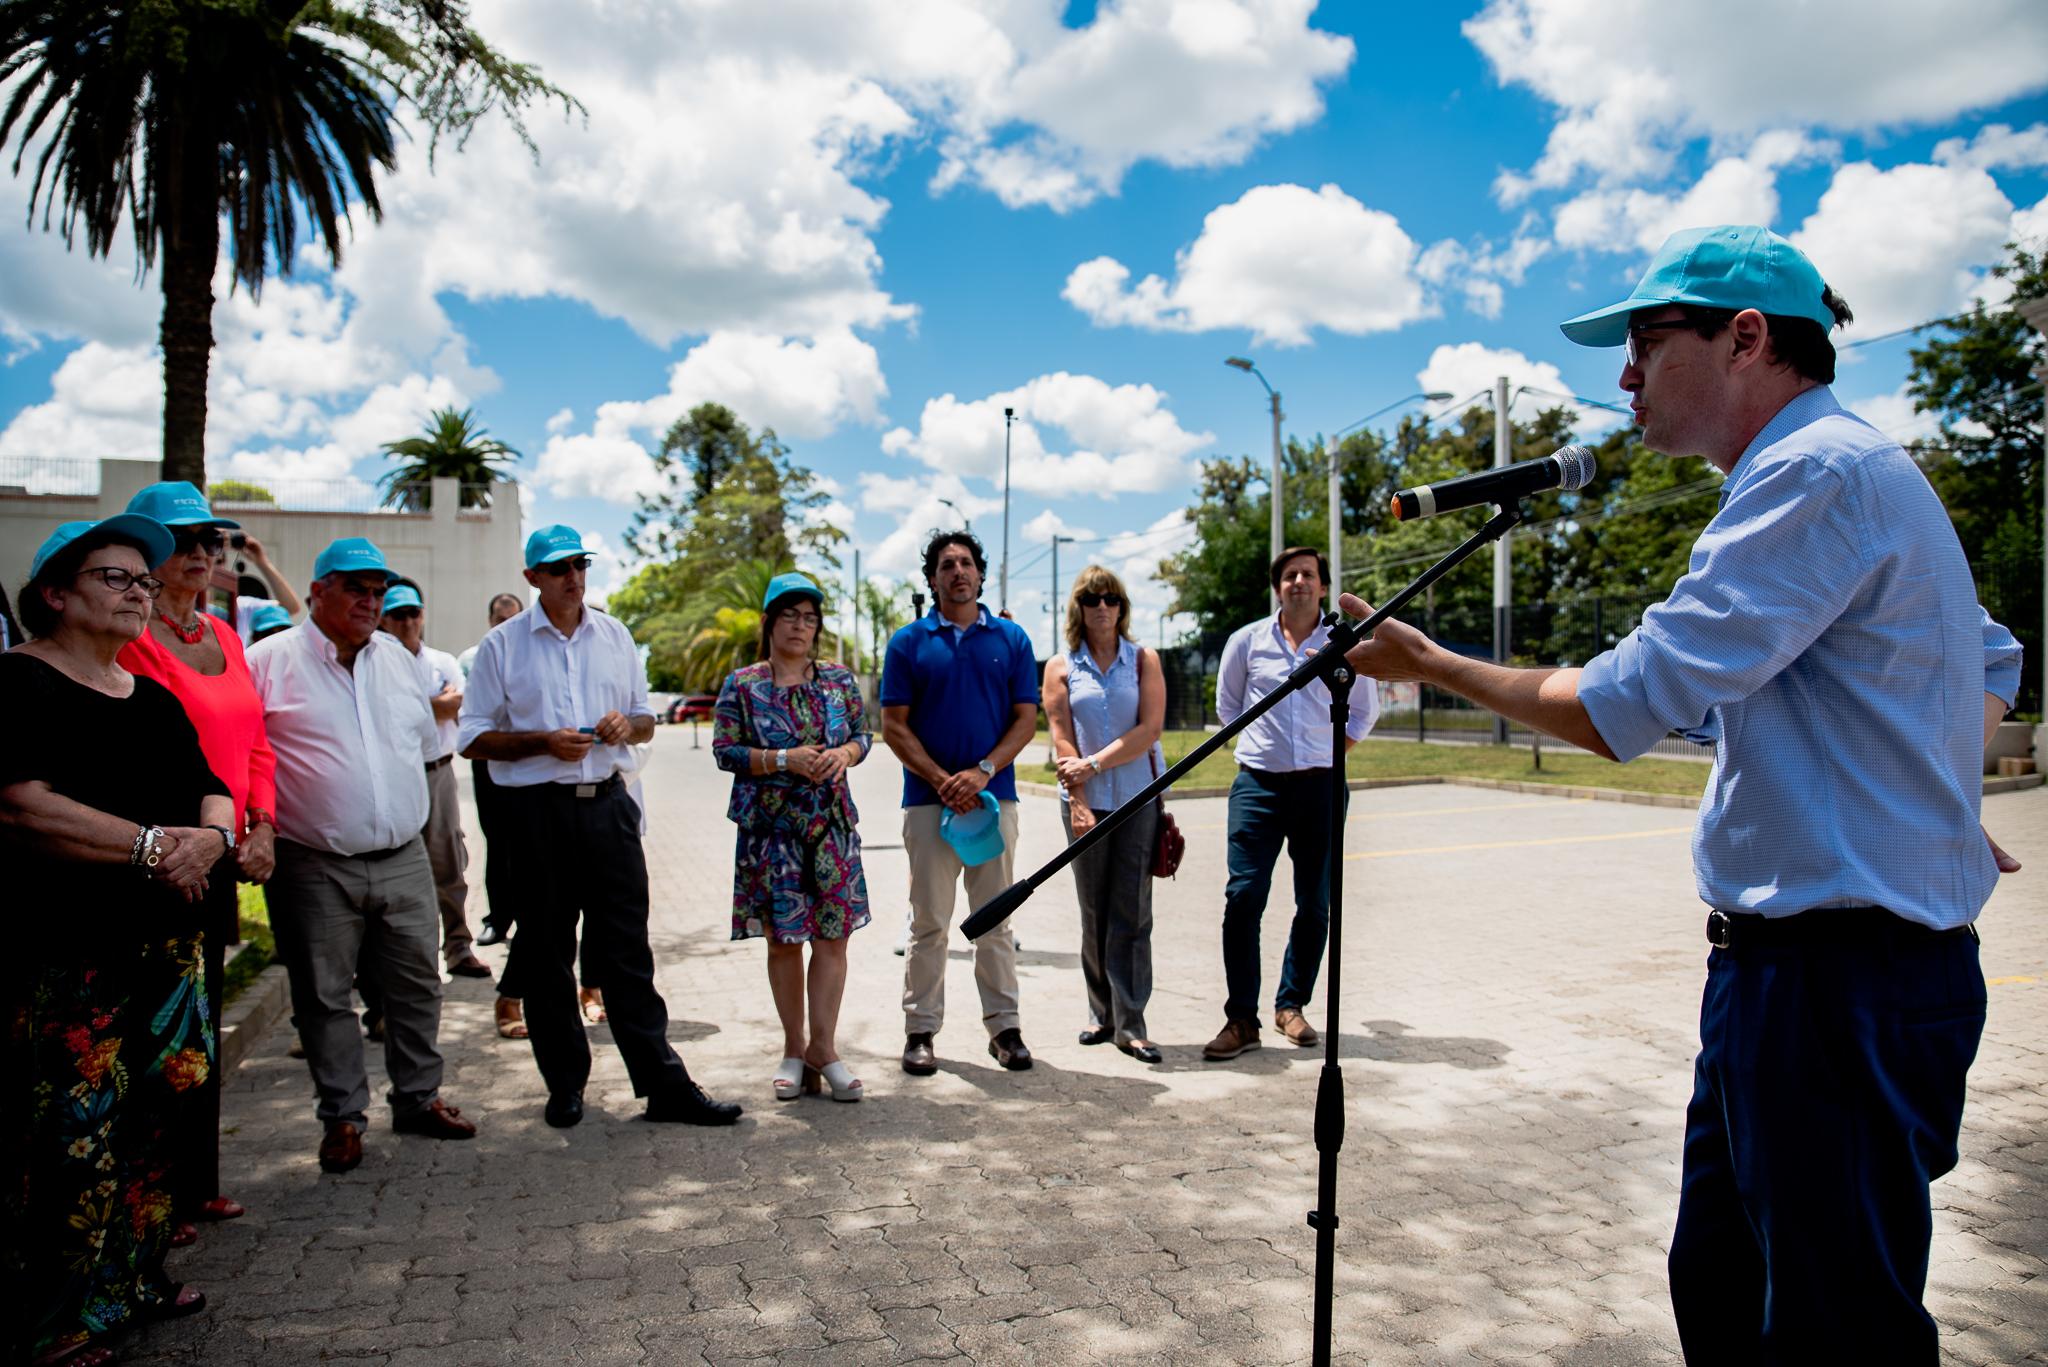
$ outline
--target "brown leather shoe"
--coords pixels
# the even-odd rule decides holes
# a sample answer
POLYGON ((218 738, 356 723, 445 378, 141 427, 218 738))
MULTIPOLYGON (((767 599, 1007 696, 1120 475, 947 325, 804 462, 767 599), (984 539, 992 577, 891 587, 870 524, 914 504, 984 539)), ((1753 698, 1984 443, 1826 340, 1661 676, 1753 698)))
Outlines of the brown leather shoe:
POLYGON ((462 1118, 458 1108, 449 1105, 437 1098, 425 1108, 407 1114, 394 1117, 392 1128, 397 1133, 416 1134, 443 1140, 465 1140, 473 1138, 477 1132, 475 1123, 462 1118))
POLYGON ((905 1072, 920 1076, 933 1075, 937 1070, 936 1056, 933 1046, 933 1034, 928 1031, 908 1034, 902 1057, 902 1066, 905 1072))
POLYGON ((360 1164, 363 1158, 363 1149, 360 1132, 354 1124, 347 1122, 337 1122, 329 1126, 318 1150, 318 1161, 322 1170, 332 1173, 342 1173, 352 1170, 360 1164))
POLYGON ((1276 1013, 1274 1024, 1293 1044, 1303 1048, 1314 1047, 1320 1043, 1319 1033, 1311 1026, 1298 1008, 1288 1007, 1279 1009, 1276 1013))
POLYGON ((493 976, 492 969, 472 953, 449 966, 448 971, 455 976, 489 980, 493 976))
POLYGON ((1029 1070, 1033 1065, 1033 1058, 1021 1035, 1021 1029, 1013 1027, 1000 1032, 991 1039, 988 1047, 990 1055, 1005 1069, 1014 1071, 1029 1070))
POLYGON ((1232 1059, 1247 1051, 1261 1047, 1259 1022, 1251 1018, 1230 1019, 1215 1038, 1203 1048, 1203 1058, 1212 1061, 1232 1059))

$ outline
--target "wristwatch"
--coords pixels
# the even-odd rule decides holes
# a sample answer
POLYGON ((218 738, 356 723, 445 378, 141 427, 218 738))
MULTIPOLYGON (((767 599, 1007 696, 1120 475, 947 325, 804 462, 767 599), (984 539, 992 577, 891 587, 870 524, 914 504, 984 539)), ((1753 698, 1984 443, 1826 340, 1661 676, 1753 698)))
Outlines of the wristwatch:
POLYGON ((986 777, 993 778, 996 772, 996 768, 990 760, 985 758, 979 761, 977 767, 986 777))
POLYGON ((775 762, 775 772, 785 772, 787 768, 787 749, 783 748, 776 751, 775 762))
POLYGON ((1101 771, 1101 766, 1097 755, 1092 754, 1086 757, 1086 762, 1093 771, 1099 774, 1101 771))
POLYGON ((209 825, 204 828, 218 832, 222 836, 225 843, 224 855, 232 855, 235 851, 237 842, 234 834, 228 827, 219 825, 209 825))

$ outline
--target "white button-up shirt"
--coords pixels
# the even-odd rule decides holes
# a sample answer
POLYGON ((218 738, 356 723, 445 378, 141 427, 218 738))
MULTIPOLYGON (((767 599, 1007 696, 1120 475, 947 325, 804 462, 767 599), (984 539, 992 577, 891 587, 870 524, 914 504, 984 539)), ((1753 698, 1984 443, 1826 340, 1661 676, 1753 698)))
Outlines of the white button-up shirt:
MULTIPOLYGON (((451 684, 459 690, 464 687, 465 676, 455 656, 423 644, 413 659, 431 710, 432 701, 451 684)), ((432 760, 457 754, 459 727, 458 718, 436 719, 437 747, 432 760)))
POLYGON ((394 849, 419 835, 429 815, 429 797, 423 765, 438 755, 434 721, 422 691, 418 666, 401 644, 379 632, 356 654, 352 669, 341 665, 333 642, 310 620, 258 643, 248 653, 248 668, 264 709, 265 728, 277 757, 277 824, 280 835, 305 846, 347 856, 394 849))
MULTIPOLYGON (((1283 773, 1331 766, 1332 756, 1329 689, 1320 679, 1288 696, 1240 734, 1235 753, 1240 765, 1266 772, 1283 773)), ((1276 613, 1239 629, 1227 640, 1219 664, 1215 704, 1220 721, 1228 724, 1265 696, 1275 691, 1310 654, 1321 650, 1328 639, 1328 628, 1319 624, 1298 651, 1289 646, 1276 613)), ((1367 736, 1380 713, 1376 681, 1357 674, 1350 692, 1346 736, 1355 742, 1367 736)))
MULTIPOLYGON (((614 710, 629 718, 653 715, 638 647, 623 623, 589 606, 571 636, 556 630, 538 600, 524 612, 491 631, 478 646, 459 719, 458 750, 465 750, 486 732, 527 733, 590 727, 614 710)), ((565 761, 545 753, 511 761, 489 760, 492 781, 508 788, 547 783, 598 783, 618 773, 630 779, 638 766, 633 745, 594 743, 580 762, 565 761)))

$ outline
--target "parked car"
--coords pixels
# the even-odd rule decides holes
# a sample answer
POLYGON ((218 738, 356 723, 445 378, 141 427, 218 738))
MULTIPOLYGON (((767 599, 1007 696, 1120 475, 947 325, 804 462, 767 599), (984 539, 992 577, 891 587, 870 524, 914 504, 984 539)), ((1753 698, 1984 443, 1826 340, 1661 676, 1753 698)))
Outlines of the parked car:
POLYGON ((710 722, 713 718, 716 699, 715 694, 690 694, 677 699, 669 711, 668 720, 672 723, 684 723, 692 721, 710 722))

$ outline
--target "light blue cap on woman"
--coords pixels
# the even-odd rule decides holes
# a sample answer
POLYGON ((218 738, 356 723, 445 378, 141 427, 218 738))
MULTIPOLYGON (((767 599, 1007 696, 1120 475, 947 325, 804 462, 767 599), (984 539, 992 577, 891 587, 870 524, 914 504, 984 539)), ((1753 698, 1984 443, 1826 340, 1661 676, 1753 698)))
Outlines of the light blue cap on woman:
POLYGON ((146 486, 135 495, 127 506, 126 512, 152 517, 167 526, 209 525, 238 530, 241 524, 232 520, 215 516, 204 493, 189 481, 163 481, 146 486))
POLYGON ((792 593, 810 597, 822 607, 824 596, 822 591, 812 579, 801 573, 792 571, 775 576, 768 584, 762 604, 764 610, 779 598, 792 593))
POLYGON ((170 558, 175 548, 175 540, 168 528, 155 518, 134 513, 122 513, 97 521, 74 521, 59 525, 38 549, 31 562, 29 577, 33 581, 52 557, 82 537, 99 534, 102 539, 119 535, 142 545, 146 564, 152 568, 170 558))
POLYGON ((1567 339, 1588 347, 1620 346, 1626 340, 1630 316, 1636 311, 1677 304, 1732 310, 1754 309, 1766 315, 1810 319, 1832 329, 1837 319, 1823 298, 1827 288, 1817 268, 1796 246, 1768 229, 1752 225, 1722 225, 1682 230, 1671 235, 1660 248, 1632 294, 1620 302, 1578 316, 1559 325, 1567 339))
POLYGON ((941 832, 965 866, 976 866, 996 858, 1004 851, 1005 843, 1000 824, 1000 810, 996 796, 984 790, 979 796, 980 805, 970 812, 962 814, 947 806, 941 815, 941 832))

